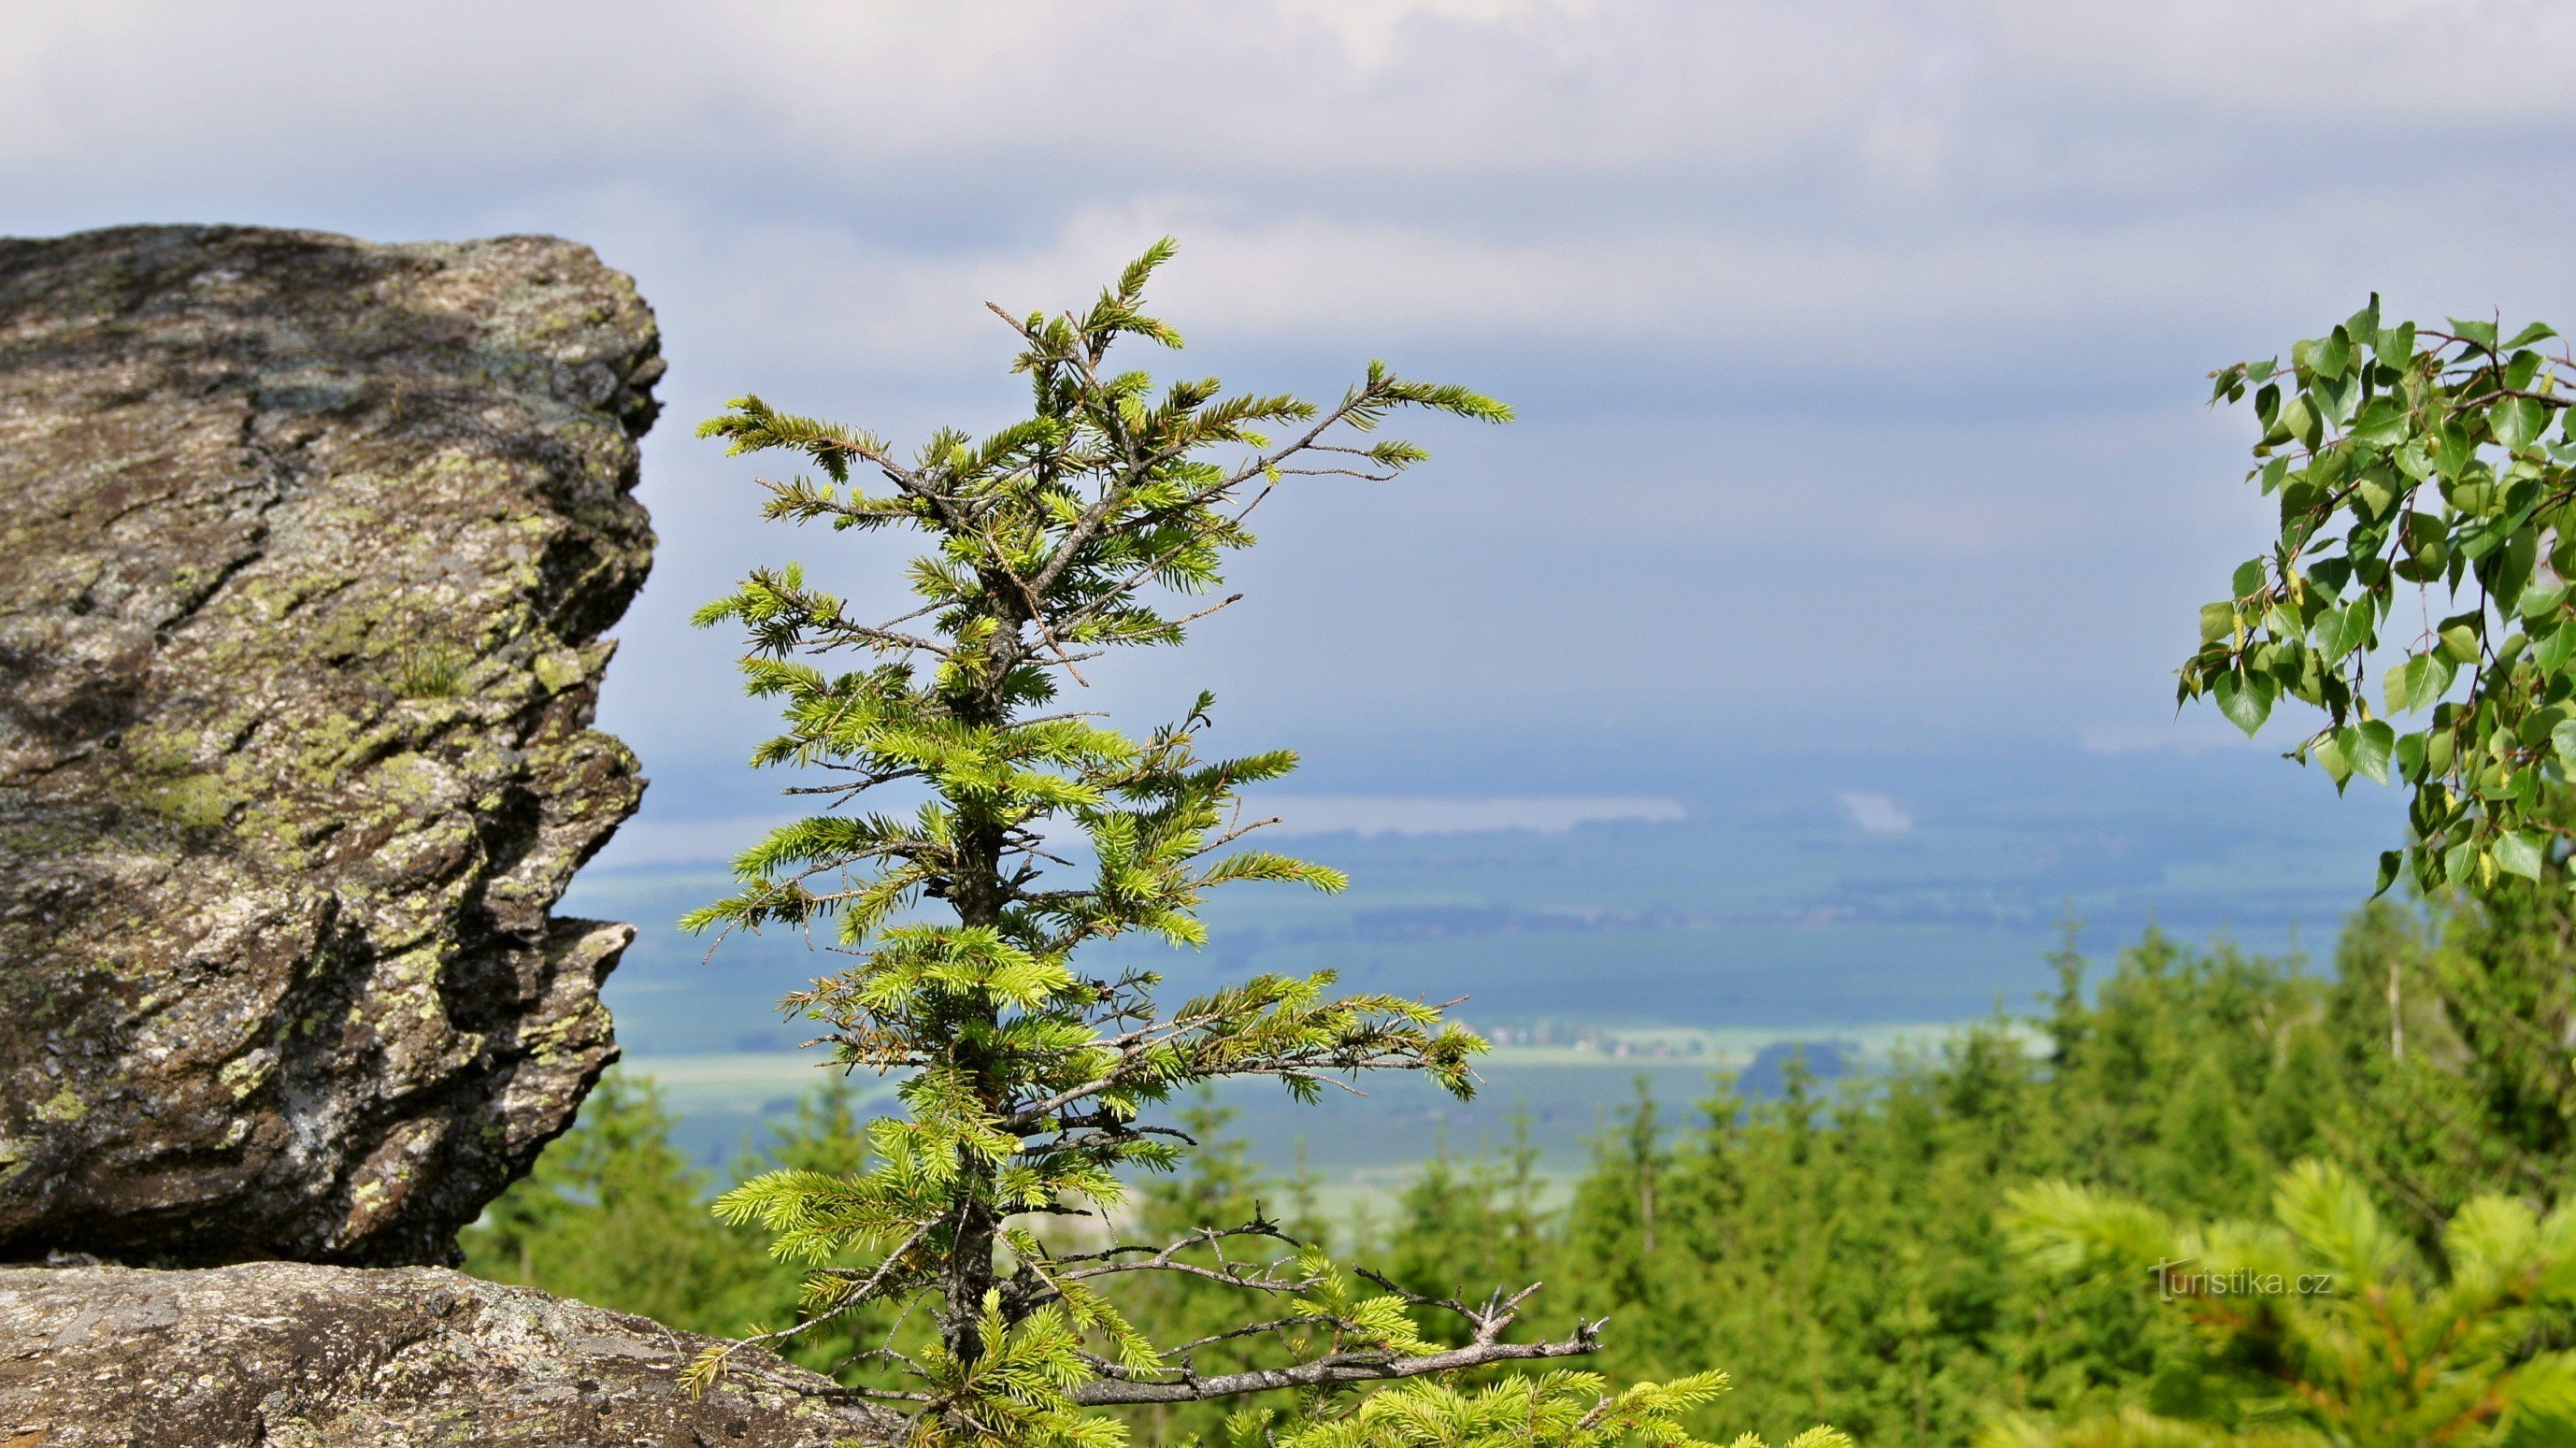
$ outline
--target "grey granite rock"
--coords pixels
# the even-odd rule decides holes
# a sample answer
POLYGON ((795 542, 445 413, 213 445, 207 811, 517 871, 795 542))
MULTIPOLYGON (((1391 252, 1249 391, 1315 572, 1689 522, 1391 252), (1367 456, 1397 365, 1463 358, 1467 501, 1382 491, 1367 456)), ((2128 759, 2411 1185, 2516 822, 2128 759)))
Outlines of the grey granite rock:
POLYGON ((547 237, 389 247, 307 232, 163 226, 0 243, 0 1261, 74 1250, 137 1264, 210 1264, 268 1258, 382 1264, 451 1260, 455 1234, 562 1129, 616 1049, 597 990, 631 928, 549 915, 573 872, 633 809, 643 786, 628 750, 590 727, 610 627, 643 581, 653 538, 631 490, 660 363, 655 323, 629 281, 579 246, 547 237))
POLYGON ((0 1270, 0 1448, 448 1448, 607 1448, 816 1448, 844 1442, 889 1442, 892 1424, 882 1412, 832 1397, 829 1381, 754 1349, 742 1349, 704 1400, 690 1400, 674 1373, 708 1342, 641 1319, 431 1268, 378 1269, 265 1263, 192 1271, 75 1268, 0 1270))

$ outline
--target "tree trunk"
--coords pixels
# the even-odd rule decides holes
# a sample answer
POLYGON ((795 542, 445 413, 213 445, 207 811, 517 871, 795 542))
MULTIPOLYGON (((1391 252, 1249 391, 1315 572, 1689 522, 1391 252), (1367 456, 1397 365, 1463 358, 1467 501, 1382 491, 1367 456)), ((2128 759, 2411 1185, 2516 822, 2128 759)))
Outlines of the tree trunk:
POLYGON ((940 1337, 952 1360, 962 1367, 976 1361, 985 1351, 980 1314, 984 1298, 995 1282, 993 1259, 997 1222, 981 1201, 989 1199, 992 1172, 982 1164, 971 1164, 963 1174, 976 1202, 963 1209, 964 1218, 946 1265, 945 1299, 939 1318, 940 1337))
MULTIPOLYGON (((999 1218, 993 1209, 995 1169, 989 1161, 970 1154, 960 1164, 958 1226, 945 1265, 944 1301, 938 1321, 944 1347, 962 1370, 986 1352, 980 1313, 987 1293, 996 1285, 994 1258, 999 1218)), ((1002 867, 1004 844, 1002 831, 988 821, 971 824, 960 833, 957 877, 949 883, 949 902, 963 927, 993 927, 1003 922, 1008 895, 1002 867)), ((952 1038, 952 1055, 974 1080, 974 1087, 986 1110, 999 1116, 1007 1107, 1006 1088, 993 1064, 958 1051, 952 1038)), ((1010 711, 995 688, 972 698, 958 712, 970 725, 991 726, 1006 722, 1010 711)), ((970 1029, 988 1041, 999 1023, 999 1006, 983 999, 959 1029, 960 1038, 970 1029)))

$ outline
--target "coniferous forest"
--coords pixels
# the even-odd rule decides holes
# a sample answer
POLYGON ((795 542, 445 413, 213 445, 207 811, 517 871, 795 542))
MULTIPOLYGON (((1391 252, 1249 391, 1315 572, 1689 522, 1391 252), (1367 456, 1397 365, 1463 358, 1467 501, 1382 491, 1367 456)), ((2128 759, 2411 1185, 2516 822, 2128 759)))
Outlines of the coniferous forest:
MULTIPOLYGON (((1612 1324, 1599 1365, 1615 1378, 1658 1380, 1721 1364, 1735 1387, 1689 1420, 1703 1440, 1833 1423, 1867 1444, 2020 1443, 2034 1427, 2146 1414, 2224 1431, 2291 1393, 2385 1425, 2346 1441, 2391 1443, 2464 1408, 2447 1395, 2497 1393, 2515 1355, 2458 1366, 2471 1380, 2409 1395, 2407 1360, 2360 1338, 2355 1363, 2275 1364, 2244 1340, 2215 1341, 2157 1289, 2152 1267, 2065 1249, 2064 1226, 2030 1188, 2062 1182, 2189 1230, 2226 1223, 2278 1227, 2287 1174, 2302 1161, 2330 1163, 2387 1237, 2355 1293, 2437 1285, 2463 1207, 2497 1190, 2547 1201, 2570 1171, 2576 1076, 2558 1042, 2570 1024, 2558 970, 2572 918, 2554 895, 2511 886, 2426 909, 2381 902, 2355 912, 2328 964, 2188 948, 2154 933, 2101 962, 2059 953, 2060 993, 1828 1090, 1794 1067, 1780 1098, 1748 1104, 1719 1073, 1698 1101, 1639 1099, 1597 1135, 1591 1167, 1567 1190, 1551 1190, 1509 1140, 1430 1161, 1392 1208, 1326 1219, 1293 1174, 1263 1174, 1206 1105, 1187 1115, 1207 1145, 1174 1174, 1147 1180, 1132 1206, 1148 1236, 1244 1220, 1259 1206, 1429 1296, 1543 1279, 1565 1308, 1612 1324)), ((764 1240, 707 1212, 712 1182, 674 1151, 649 1079, 612 1076, 571 1134, 467 1236, 470 1269, 721 1335, 793 1315, 798 1275, 767 1257, 764 1240)), ((821 1089, 732 1172, 737 1179, 780 1166, 847 1170, 865 1150, 846 1087, 821 1089)), ((1224 1294, 1174 1282, 1138 1312, 1149 1331, 1180 1338, 1225 1316, 1224 1294)), ((1223 1409, 1129 1410, 1150 1442, 1221 1432, 1223 1409)), ((791 1348, 797 1360, 827 1369, 854 1351, 858 1332, 791 1348)), ((2515 1331, 2555 1346, 2576 1322, 2545 1306, 2515 1331)), ((2576 1233, 2534 1245, 2559 1275, 2576 1273, 2576 1233)))

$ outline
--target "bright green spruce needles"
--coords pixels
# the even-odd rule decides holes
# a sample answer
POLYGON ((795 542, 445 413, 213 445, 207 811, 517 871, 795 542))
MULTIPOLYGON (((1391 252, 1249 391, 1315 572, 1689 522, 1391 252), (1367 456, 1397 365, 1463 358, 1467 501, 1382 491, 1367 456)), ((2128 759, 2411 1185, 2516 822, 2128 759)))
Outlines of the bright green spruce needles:
POLYGON ((2381 322, 2378 300, 2280 361, 2237 364, 2217 372, 2214 398, 2252 400, 2262 433, 2253 478, 2280 503, 2280 535, 2270 552, 2237 568, 2229 597, 2202 607, 2200 650, 2180 669, 2180 697, 2206 695, 2251 735, 2284 696, 2321 708, 2326 721, 2292 752, 2317 761, 2341 788, 2354 774, 2411 786, 2414 844, 2382 855, 2379 889, 2409 870, 2419 886, 2486 885, 2503 873, 2536 879, 2569 829, 2560 801, 2576 744, 2576 615, 2567 580, 2576 572, 2576 435, 2567 431, 2576 363, 2541 323, 2500 339, 2497 323, 2451 320, 2447 330, 2381 322))
MULTIPOLYGON (((1230 551, 1252 543, 1244 518, 1277 488, 1316 475, 1384 481, 1426 455, 1412 444, 1367 436, 1400 407, 1502 423, 1510 410, 1465 388, 1405 381, 1377 363, 1331 407, 1109 369, 1112 346, 1130 336, 1176 348, 1180 338, 1138 309, 1164 242, 1079 315, 1010 317, 1035 403, 1029 418, 982 439, 943 431, 906 460, 875 436, 741 399, 701 430, 741 452, 786 451, 822 475, 768 483, 767 517, 843 530, 916 529, 934 545, 908 565, 916 609, 863 623, 793 566, 759 570, 697 617, 747 628, 749 691, 782 701, 787 726, 753 762, 793 768, 826 812, 778 829, 735 861, 740 890, 682 922, 693 931, 784 926, 814 933, 846 962, 785 1003, 818 1023, 843 1067, 901 1074, 906 1115, 872 1123, 870 1167, 857 1175, 773 1172, 726 1194, 719 1212, 769 1228, 778 1253, 809 1268, 803 1327, 877 1303, 897 1322, 878 1358, 886 1381, 858 1391, 904 1413, 915 1441, 1106 1442, 1120 1425, 1078 1409, 1411 1378, 1494 1362, 1590 1352, 1598 1323, 1555 1341, 1505 1342, 1529 1292, 1468 1304, 1353 1291, 1343 1272, 1266 1220, 1208 1227, 1176 1243, 1073 1240, 1029 1224, 1095 1212, 1121 1199, 1120 1168, 1169 1168, 1189 1138, 1144 1116, 1182 1087, 1226 1077, 1274 1077, 1301 1098, 1363 1070, 1421 1070, 1463 1097, 1480 1042, 1416 999, 1332 992, 1332 976, 1261 976, 1170 1008, 1156 1001, 1153 972, 1091 976, 1074 962, 1082 945, 1141 930, 1186 947, 1206 938, 1194 911, 1205 889, 1241 879, 1342 888, 1336 872, 1238 843, 1250 830, 1237 791, 1291 770, 1290 753, 1201 758, 1211 699, 1138 741, 1059 701, 1084 662, 1117 647, 1180 644, 1230 551), (1253 1305, 1240 1330, 1190 1345, 1147 1342, 1103 1290, 1137 1271, 1183 1272, 1240 1290, 1253 1305), (929 797, 910 814, 850 809, 868 791, 901 782, 929 797), (1217 1343, 1229 1355, 1270 1343, 1276 1361, 1202 1372, 1197 1359, 1217 1343), (1464 1345, 1421 1337, 1416 1313, 1457 1319, 1464 1345), (899 1336, 917 1305, 930 1330, 899 1336)), ((720 1368, 718 1353, 691 1369, 701 1384, 720 1368)))

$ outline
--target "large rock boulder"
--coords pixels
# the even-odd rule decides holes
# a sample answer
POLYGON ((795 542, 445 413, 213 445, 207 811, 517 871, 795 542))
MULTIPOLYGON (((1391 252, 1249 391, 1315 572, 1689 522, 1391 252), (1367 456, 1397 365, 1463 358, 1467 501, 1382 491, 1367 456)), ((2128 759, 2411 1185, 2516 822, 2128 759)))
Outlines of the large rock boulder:
POLYGON ((891 1416, 839 1396, 828 1381, 752 1348, 738 1351, 714 1390, 694 1401, 675 1376, 709 1341, 630 1317, 433 1268, 373 1270, 267 1263, 188 1272, 80 1268, 0 1270, 0 1448, 502 1448, 817 1448, 853 1440, 884 1444, 895 1435, 891 1416))
POLYGON ((582 247, 546 237, 388 247, 306 232, 172 226, 0 243, 0 1261, 74 1250, 134 1263, 203 1264, 274 1258, 379 1264, 451 1260, 455 1234, 563 1128, 615 1049, 597 990, 630 927, 549 917, 570 876, 636 805, 642 783, 625 748, 589 728, 610 627, 643 581, 653 539, 631 490, 660 364, 655 323, 631 284, 582 247))

